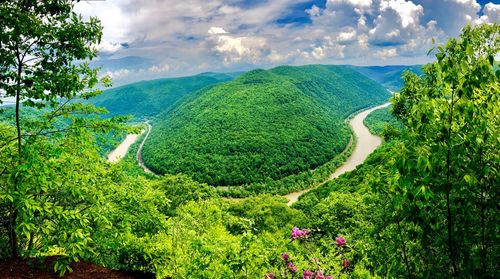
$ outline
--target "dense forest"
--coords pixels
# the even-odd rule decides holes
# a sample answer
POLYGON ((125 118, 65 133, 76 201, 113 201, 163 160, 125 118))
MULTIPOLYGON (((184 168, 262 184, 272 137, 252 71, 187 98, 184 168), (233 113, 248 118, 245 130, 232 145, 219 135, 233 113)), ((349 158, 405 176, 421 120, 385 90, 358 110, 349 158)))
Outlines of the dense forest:
POLYGON ((194 76, 163 79, 148 81, 143 81, 114 88, 105 91, 89 101, 93 104, 97 106, 106 108, 109 112, 106 117, 121 115, 130 115, 137 120, 142 120, 147 117, 151 117, 155 116, 161 112, 167 111, 177 103, 178 101, 199 90, 210 85, 231 80, 240 74, 236 73, 222 74, 214 73, 205 73, 194 76))
MULTIPOLYGON (((357 169, 306 193, 291 207, 283 197, 264 194, 241 199, 221 198, 213 187, 184 175, 149 176, 139 171, 131 156, 116 164, 107 163, 99 151, 95 136, 119 132, 139 132, 127 124, 129 117, 101 117, 106 110, 76 100, 89 99, 101 93, 110 80, 80 61, 96 58, 95 44, 102 38, 102 27, 96 18, 85 20, 73 13, 73 1, 0 1, 0 90, 17 101, 14 107, 1 113, 0 134, 0 274, 17 278, 45 263, 47 268, 63 276, 72 272, 75 262, 89 262, 110 269, 136 271, 137 278, 324 278, 496 278, 500 269, 499 209, 500 161, 500 65, 497 59, 500 48, 500 24, 465 26, 459 36, 431 50, 435 61, 423 66, 421 75, 405 71, 403 86, 392 97, 390 111, 380 111, 368 118, 365 124, 384 137, 384 143, 357 169), (18 262, 24 262, 25 269, 15 270, 18 262)), ((258 91, 231 90, 241 103, 261 101, 263 105, 284 102, 294 104, 297 99, 320 108, 331 118, 334 108, 322 103, 323 95, 348 105, 351 101, 331 96, 332 88, 344 83, 340 78, 328 84, 325 74, 339 68, 327 66, 305 66, 253 71, 231 82, 199 91, 200 96, 227 96, 224 90, 242 87, 241 82, 252 81, 246 88, 270 88, 274 95, 263 101, 258 91), (318 81, 310 81, 302 69, 318 69, 318 81), (291 92, 282 92, 280 85, 291 92)), ((339 122, 352 111, 365 105, 353 103, 336 114, 339 122)), ((329 122, 323 111, 314 114, 305 106, 303 113, 329 122)), ((194 104, 193 98, 175 108, 173 115, 194 104)), ((210 114, 210 110, 196 112, 210 114)))
POLYGON ((390 95, 386 90, 373 81, 346 67, 313 65, 300 67, 280 67, 269 70, 257 70, 249 72, 231 82, 206 89, 194 98, 157 117, 150 137, 144 146, 143 158, 148 167, 157 173, 187 174, 198 181, 218 186, 237 185, 276 180, 321 166, 343 151, 349 142, 350 132, 344 120, 350 114, 360 109, 384 102, 390 95))
POLYGON ((367 126, 372 134, 388 136, 389 129, 393 129, 395 131, 403 129, 404 126, 402 122, 395 117, 391 112, 391 108, 389 107, 374 111, 368 115, 364 121, 365 126, 367 126))

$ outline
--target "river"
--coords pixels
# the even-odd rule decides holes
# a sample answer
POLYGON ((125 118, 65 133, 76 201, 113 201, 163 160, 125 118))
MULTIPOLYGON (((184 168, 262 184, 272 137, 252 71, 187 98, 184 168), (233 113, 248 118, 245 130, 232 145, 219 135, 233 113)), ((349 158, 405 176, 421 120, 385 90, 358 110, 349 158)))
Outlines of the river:
POLYGON ((128 134, 124 140, 112 151, 108 154, 107 161, 113 163, 119 162, 122 158, 124 158, 128 151, 131 145, 133 145, 144 132, 144 130, 139 134, 128 134))
MULTIPOLYGON (((352 153, 348 159, 338 168, 333 172, 327 180, 316 186, 318 187, 329 181, 334 179, 346 172, 354 170, 359 165, 363 163, 366 159, 382 142, 382 140, 379 136, 371 134, 367 127, 363 123, 364 119, 373 111, 383 108, 388 107, 391 103, 387 103, 364 110, 355 115, 349 122, 350 126, 351 126, 357 141, 352 153)), ((289 200, 287 205, 291 205, 297 201, 301 195, 315 188, 313 187, 308 189, 290 193, 284 196, 289 200)))
MULTIPOLYGON (((314 187, 304 190, 290 193, 284 196, 284 197, 288 199, 288 205, 291 205, 297 201, 301 195, 334 179, 346 172, 354 170, 359 165, 363 163, 366 159, 382 142, 382 140, 379 136, 371 134, 367 127, 363 123, 364 119, 373 111, 383 108, 388 107, 391 103, 387 103, 364 110, 360 112, 350 119, 349 123, 357 140, 354 148, 349 158, 324 181, 314 187)), ((129 134, 123 142, 114 150, 108 155, 108 162, 117 162, 126 155, 129 149, 145 131, 144 129, 139 135, 135 134, 129 134)), ((140 145, 136 155, 136 159, 145 172, 153 174, 144 164, 141 157, 142 148, 151 130, 151 125, 146 122, 147 126, 147 133, 140 145)))

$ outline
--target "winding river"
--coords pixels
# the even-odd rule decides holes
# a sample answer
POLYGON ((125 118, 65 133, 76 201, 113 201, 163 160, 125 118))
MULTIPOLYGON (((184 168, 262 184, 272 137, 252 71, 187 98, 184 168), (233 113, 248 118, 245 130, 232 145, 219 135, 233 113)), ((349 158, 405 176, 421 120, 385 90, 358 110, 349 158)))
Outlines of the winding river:
POLYGON ((128 152, 129 148, 146 132, 146 134, 139 146, 136 155, 136 160, 139 166, 147 173, 155 175, 154 173, 146 167, 142 159, 141 153, 143 148, 144 144, 148 138, 152 128, 148 121, 146 121, 147 129, 145 130, 143 129, 140 134, 128 134, 124 141, 119 144, 112 152, 110 152, 107 158, 107 161, 113 163, 119 162, 123 158, 125 157, 128 152))
POLYGON ((382 142, 382 140, 379 136, 371 134, 367 127, 363 123, 364 119, 373 111, 383 108, 388 107, 391 103, 387 103, 364 110, 355 115, 349 122, 357 139, 356 144, 350 157, 338 168, 331 174, 329 178, 314 187, 304 190, 290 193, 284 196, 288 199, 288 205, 291 205, 296 202, 301 195, 334 179, 346 172, 354 170, 357 166, 363 163, 366 159, 382 142))
MULTIPOLYGON (((324 181, 314 187, 304 190, 290 193, 284 196, 284 197, 288 199, 288 205, 291 205, 297 201, 301 195, 334 179, 346 172, 352 171, 359 165, 363 163, 366 159, 382 142, 382 140, 379 136, 371 134, 367 127, 363 123, 364 119, 373 111, 383 108, 388 107, 391 103, 386 103, 381 105, 364 110, 356 114, 349 122, 357 139, 356 144, 350 157, 324 181)), ((126 155, 131 145, 135 143, 142 134, 146 132, 144 129, 139 135, 135 134, 129 134, 123 142, 114 150, 108 155, 108 162, 117 162, 126 155)), ((137 151, 136 159, 140 167, 143 168, 146 173, 155 174, 144 165, 141 155, 142 148, 149 135, 152 128, 150 124, 146 122, 147 128, 147 132, 137 151)))
POLYGON ((125 139, 112 151, 108 154, 107 159, 108 162, 115 163, 121 160, 127 154, 130 147, 130 146, 134 144, 144 132, 144 130, 139 134, 128 134, 125 139))
POLYGON ((136 156, 136 160, 141 168, 147 173, 155 175, 155 173, 150 170, 144 163, 142 157, 142 150, 145 143, 151 131, 152 127, 148 122, 146 122, 144 123, 148 126, 147 133, 143 140, 139 146, 136 156))

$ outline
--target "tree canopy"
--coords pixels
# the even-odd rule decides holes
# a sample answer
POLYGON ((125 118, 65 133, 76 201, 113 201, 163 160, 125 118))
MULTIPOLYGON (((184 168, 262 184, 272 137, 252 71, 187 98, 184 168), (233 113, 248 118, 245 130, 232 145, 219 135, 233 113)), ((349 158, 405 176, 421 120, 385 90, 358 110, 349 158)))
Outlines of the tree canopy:
POLYGON ((97 86, 110 84, 108 78, 98 78, 98 69, 91 69, 86 62, 98 55, 94 47, 101 41, 102 27, 95 17, 86 21, 72 10, 76 1, 64 0, 21 1, 0 1, 0 92, 5 96, 15 98, 15 117, 13 125, 2 123, 0 148, 1 152, 0 169, 0 230, 7 235, 9 246, 1 249, 13 257, 29 257, 55 253, 62 256, 56 268, 62 272, 66 271, 67 261, 86 257, 92 249, 90 231, 94 222, 99 222, 99 216, 87 210, 89 206, 99 204, 97 189, 106 183, 106 171, 95 148, 93 132, 105 132, 114 129, 123 129, 124 118, 101 120, 98 115, 106 110, 71 101, 76 98, 87 99, 102 92, 97 86), (22 106, 44 109, 40 117, 34 118, 24 117, 22 106))
POLYGON ((148 167, 160 174, 168 173, 172 174, 183 173, 191 176, 196 180, 217 186, 234 186, 253 183, 263 183, 314 169, 328 162, 343 151, 349 142, 350 134, 348 127, 344 120, 348 115, 360 109, 383 102, 389 98, 390 94, 378 84, 353 70, 346 67, 314 65, 299 67, 279 67, 269 70, 255 70, 247 73, 233 81, 205 89, 189 100, 180 104, 172 110, 159 115, 153 126, 152 132, 144 147, 143 158, 148 167))

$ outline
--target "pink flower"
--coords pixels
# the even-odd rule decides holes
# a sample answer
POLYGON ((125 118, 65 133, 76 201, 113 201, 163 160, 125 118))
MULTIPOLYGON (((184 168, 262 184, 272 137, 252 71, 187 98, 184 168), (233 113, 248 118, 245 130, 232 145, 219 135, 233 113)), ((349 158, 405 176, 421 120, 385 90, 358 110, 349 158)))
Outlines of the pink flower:
POLYGON ((304 270, 302 278, 305 279, 312 279, 312 276, 315 274, 312 271, 308 270, 304 270))
POLYGON ((324 279, 322 271, 318 271, 317 270, 315 279, 324 279))
POLYGON ((325 279, 333 279, 333 277, 331 276, 326 276, 325 279))
POLYGON ((282 259, 286 262, 290 261, 289 260, 289 256, 288 253, 283 253, 281 256, 282 259))
POLYGON ((297 268, 292 262, 288 262, 287 266, 290 271, 294 273, 297 272, 297 268))
POLYGON ((345 258, 342 262, 342 266, 345 268, 348 268, 350 264, 350 261, 346 259, 345 258))
POLYGON ((336 238, 336 244, 339 246, 345 246, 346 244, 346 239, 344 237, 340 236, 336 238))
POLYGON ((272 272, 268 273, 265 277, 267 279, 274 279, 275 278, 273 273, 272 272))
POLYGON ((291 235, 292 239, 296 240, 296 239, 307 236, 309 233, 306 229, 302 230, 296 227, 295 226, 292 230, 291 235))
POLYGON ((296 227, 295 226, 292 230, 291 235, 292 239, 297 239, 301 237, 302 233, 300 229, 296 227))

